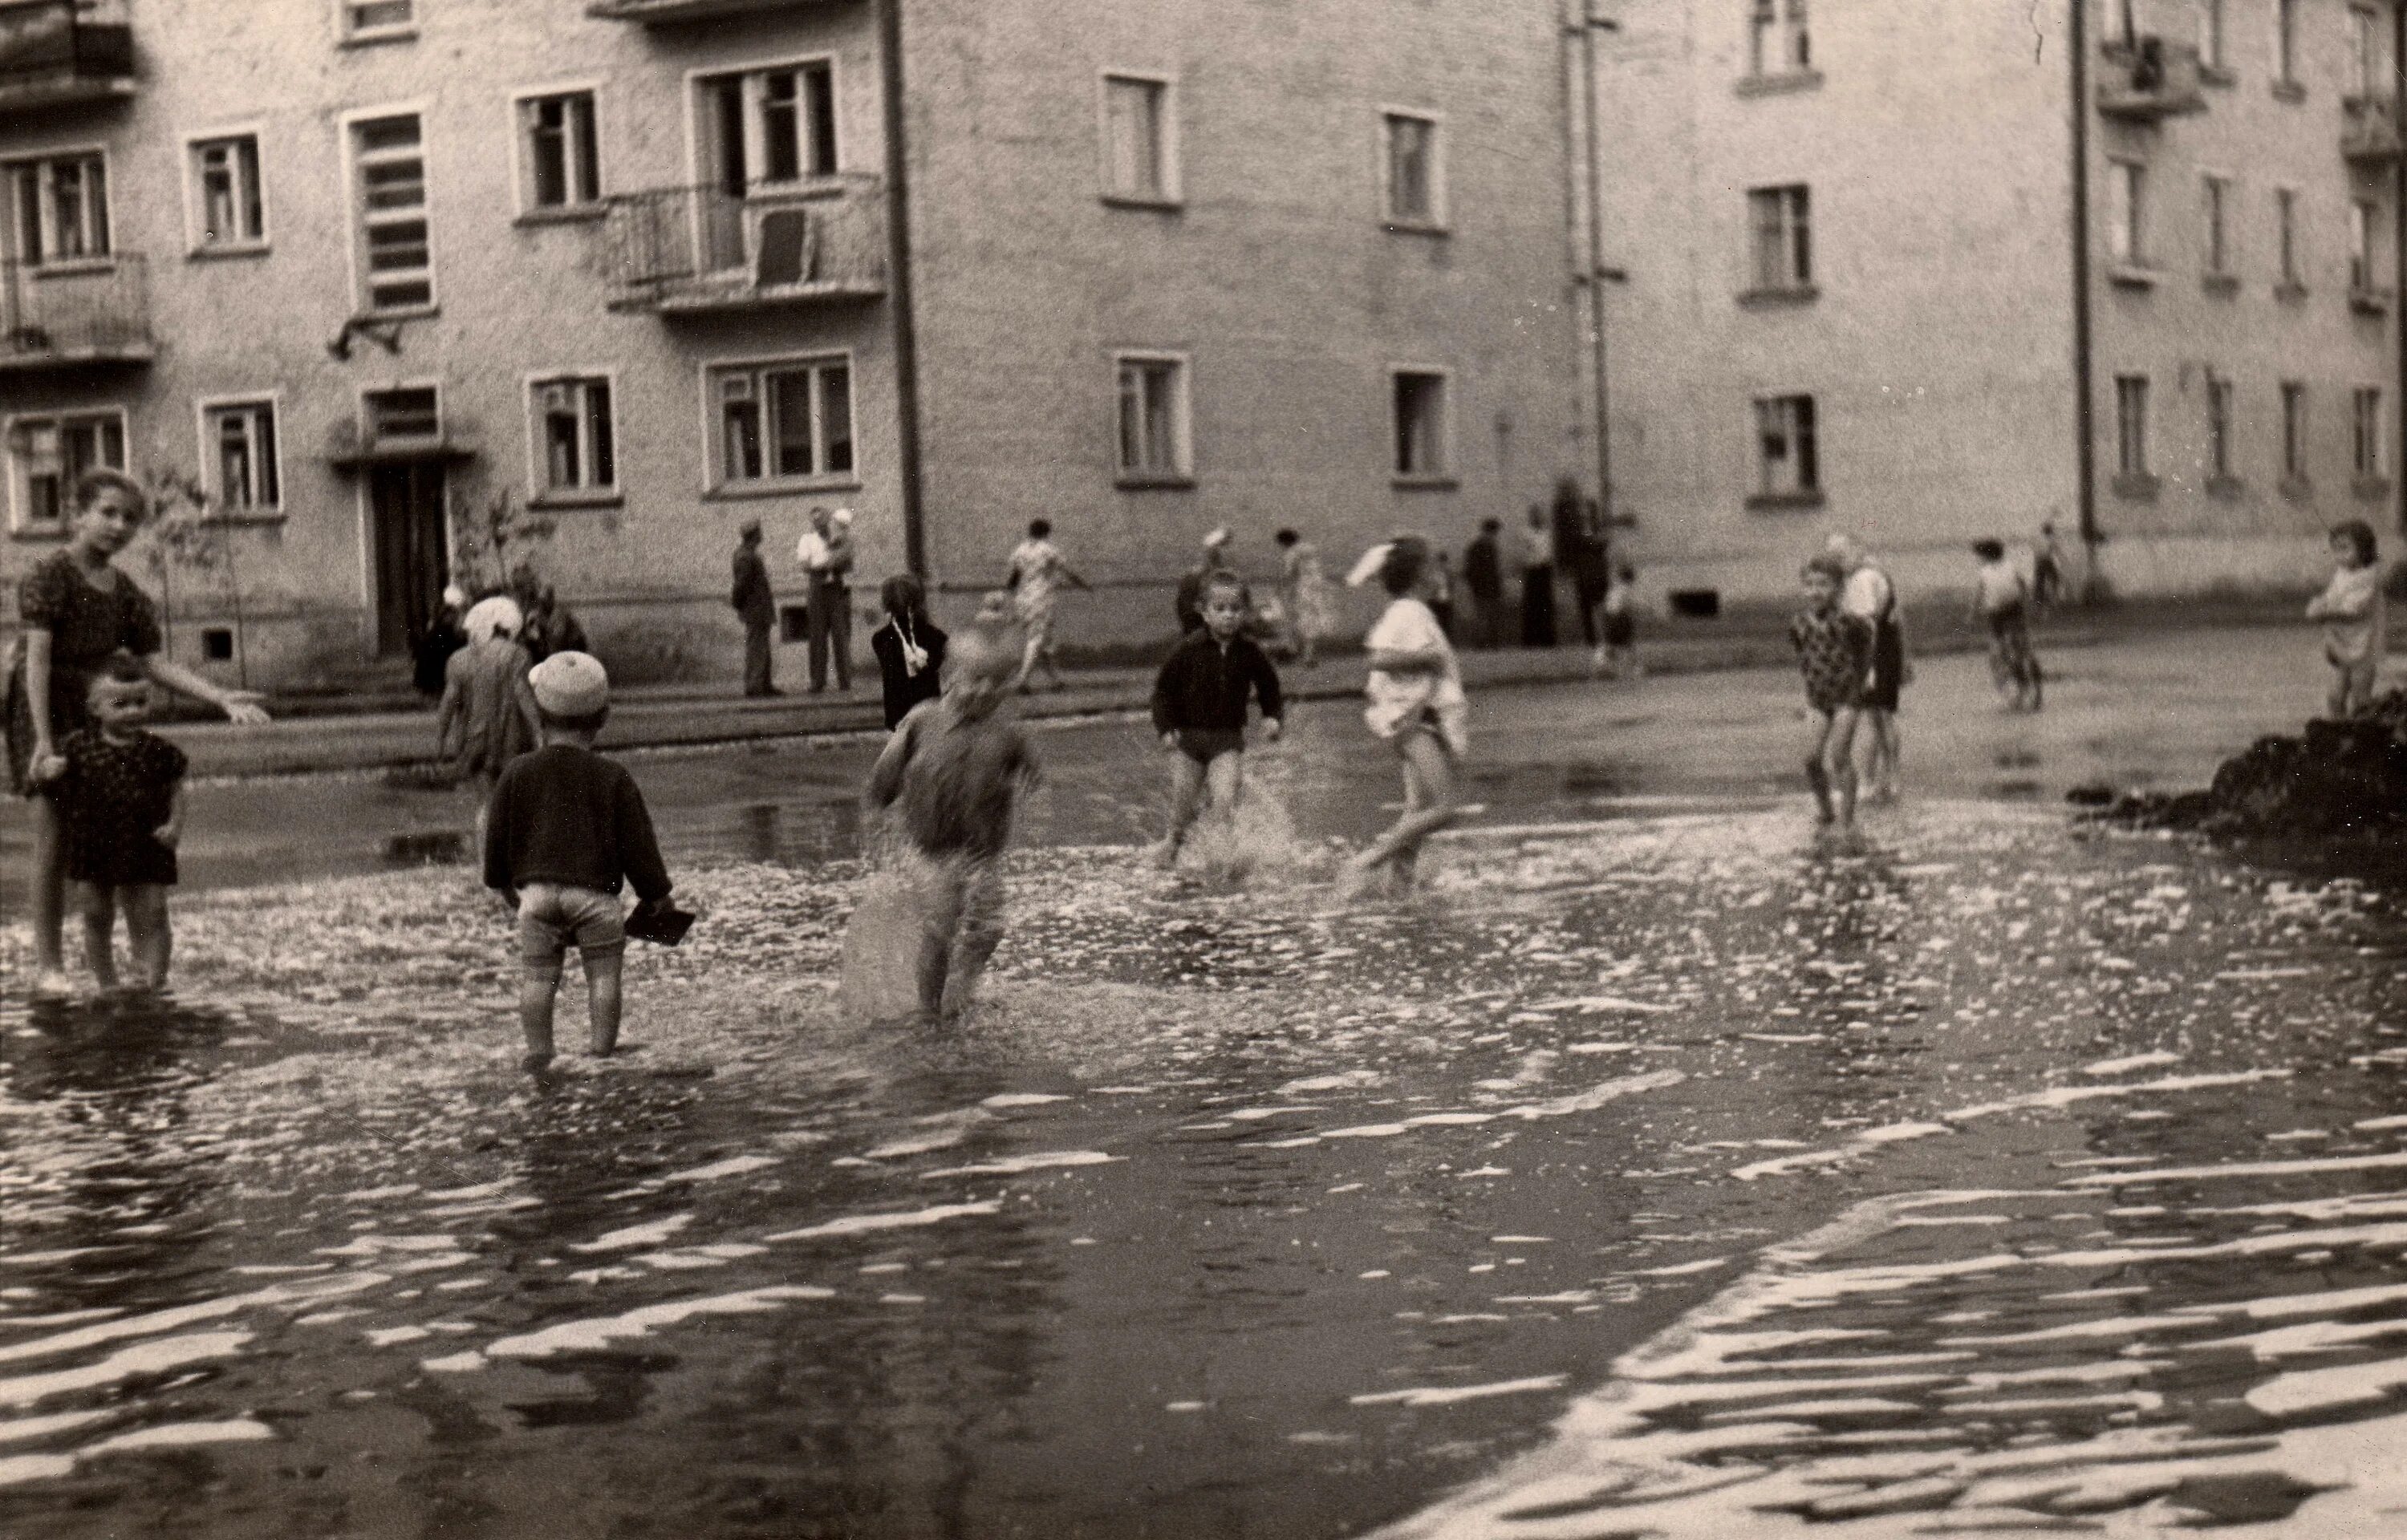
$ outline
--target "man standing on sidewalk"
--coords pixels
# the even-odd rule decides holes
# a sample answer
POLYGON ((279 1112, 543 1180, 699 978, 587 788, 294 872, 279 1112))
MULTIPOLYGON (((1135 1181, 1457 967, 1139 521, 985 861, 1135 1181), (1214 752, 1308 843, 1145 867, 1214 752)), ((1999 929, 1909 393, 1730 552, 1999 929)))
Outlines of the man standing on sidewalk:
POLYGON ((1472 600, 1472 625, 1468 639, 1474 647, 1500 646, 1503 639, 1504 588, 1500 544, 1501 519, 1490 516, 1481 521, 1478 533, 1464 550, 1463 582, 1472 600))
POLYGON ((853 563, 850 510, 816 506, 810 512, 811 526, 798 543, 797 557, 807 575, 810 691, 816 694, 824 691, 831 652, 839 692, 850 691, 848 575, 853 563))
POLYGON ((741 526, 739 544, 733 556, 731 604, 738 614, 746 631, 744 695, 748 698, 774 697, 781 693, 773 686, 771 630, 776 621, 775 597, 766 567, 760 554, 763 530, 758 519, 748 519, 741 526))

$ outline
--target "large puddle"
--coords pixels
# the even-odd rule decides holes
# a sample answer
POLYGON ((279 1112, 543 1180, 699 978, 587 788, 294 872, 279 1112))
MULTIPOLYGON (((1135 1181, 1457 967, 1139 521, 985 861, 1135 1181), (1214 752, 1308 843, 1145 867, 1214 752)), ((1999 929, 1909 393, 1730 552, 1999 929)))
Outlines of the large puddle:
POLYGON ((2256 871, 2166 841, 2076 837, 2048 816, 1938 804, 1890 816, 1857 846, 1816 844, 1791 807, 1483 830, 1449 842, 1421 899, 1346 908, 1311 883, 1239 892, 1139 871, 1125 848, 1016 855, 1011 927, 985 1010, 957 1033, 858 1029, 831 1010, 839 945, 860 871, 721 860, 687 881, 707 913, 685 947, 630 965, 629 1060, 534 1083, 517 1073, 506 929, 463 872, 440 869, 189 897, 178 905, 182 1005, 0 1006, 7 1238, 0 1259, 0 1524, 50 1536, 178 1534, 1079 1535, 1734 1535, 1837 1522, 1840 1533, 2107 1532, 2235 1521, 2323 1535, 2397 1533, 2407 1335, 2407 929, 2393 900, 2353 885, 2256 871))

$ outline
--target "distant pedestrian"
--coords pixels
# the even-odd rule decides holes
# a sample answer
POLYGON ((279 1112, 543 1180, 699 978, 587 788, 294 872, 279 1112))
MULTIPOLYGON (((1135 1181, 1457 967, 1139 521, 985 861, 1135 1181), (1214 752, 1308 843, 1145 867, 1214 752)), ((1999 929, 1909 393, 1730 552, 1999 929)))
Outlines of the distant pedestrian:
POLYGON ((744 693, 747 698, 775 697, 782 693, 774 686, 772 632, 777 619, 774 592, 766 565, 760 554, 763 532, 759 519, 747 519, 741 529, 738 546, 733 558, 733 583, 729 601, 741 619, 746 634, 744 693))
POLYGON ((188 762, 181 749, 141 728, 152 709, 151 684, 142 661, 130 654, 119 654, 92 676, 86 696, 91 725, 67 736, 59 748, 64 766, 53 789, 66 829, 64 874, 75 885, 84 922, 87 964, 101 988, 117 987, 112 937, 118 911, 125 915, 135 986, 150 991, 165 986, 172 945, 166 890, 178 881, 177 851, 184 817, 182 784, 188 762))
POLYGON ((1468 749, 1468 708, 1456 656, 1428 605, 1434 568, 1425 541, 1406 535, 1389 544, 1380 557, 1376 575, 1391 600, 1364 641, 1371 671, 1366 682, 1365 725, 1397 752, 1403 774, 1405 808, 1399 820, 1353 860, 1350 867, 1359 881, 1386 869, 1401 887, 1413 883, 1421 844, 1458 817, 1456 781, 1460 756, 1468 749))
POLYGON ((1214 572, 1231 570, 1227 549, 1232 542, 1232 532, 1222 525, 1211 530, 1204 537, 1204 560, 1182 576, 1175 595, 1174 609, 1182 635, 1190 635, 1204 628, 1203 601, 1205 584, 1214 572))
POLYGON ((838 691, 850 691, 850 643, 849 576, 854 561, 851 511, 817 506, 810 511, 810 525, 798 543, 796 557, 805 572, 808 588, 808 661, 811 693, 824 691, 832 658, 838 691))
POLYGON ((1494 647, 1503 644, 1505 600, 1502 554, 1498 545, 1502 520, 1492 516, 1483 518, 1477 533, 1464 549, 1461 583, 1471 603, 1468 643, 1474 647, 1494 647))
POLYGON ((1825 549, 1846 570, 1842 602, 1848 612, 1868 622, 1873 632, 1873 646, 1859 707, 1872 737, 1865 766, 1869 795, 1876 801, 1893 801, 1899 794, 1901 746, 1896 718, 1908 671, 1904 621, 1895 585, 1887 572, 1849 535, 1832 534, 1825 549))
POLYGON ((1335 632, 1335 609, 1332 586, 1316 545, 1303 539, 1294 529, 1281 529, 1274 538, 1282 550, 1282 599, 1301 667, 1316 668, 1319 646, 1335 632))
POLYGON ((1634 651, 1635 629, 1635 570, 1626 561, 1611 569, 1608 586, 1601 604, 1601 641, 1594 658, 1598 671, 1611 678, 1633 677, 1642 671, 1634 651))
POLYGON ((1175 756, 1172 820, 1166 839, 1155 849, 1158 865, 1174 867, 1189 832, 1206 807, 1232 817, 1243 792, 1243 768, 1249 704, 1259 701, 1264 742, 1276 742, 1282 730, 1283 702, 1277 672, 1260 645, 1243 633, 1248 613, 1245 585, 1232 572, 1218 572, 1208 580, 1204 598, 1204 629, 1184 639, 1158 672, 1151 702, 1152 727, 1175 756))
POLYGON ((464 592, 456 583, 442 590, 442 606, 412 644, 414 686, 422 694, 438 699, 443 689, 449 658, 467 643, 461 621, 468 601, 464 592))
POLYGON ((1589 502, 1579 492, 1576 484, 1567 478, 1559 484, 1552 508, 1555 557, 1558 568, 1570 577, 1584 643, 1592 649, 1601 646, 1598 611, 1610 586, 1609 555, 1589 502))
POLYGON ((1545 510, 1534 502, 1529 506, 1520 534, 1519 554, 1522 586, 1521 640, 1523 647, 1549 649, 1556 644, 1554 543, 1545 510))
POLYGON ((1030 691, 1035 670, 1041 666, 1047 671, 1056 690, 1064 687, 1054 652, 1055 608, 1061 586, 1090 589, 1088 581, 1071 567, 1050 538, 1053 528, 1048 519, 1040 517, 1030 522, 1027 538, 1012 552, 1005 587, 1012 597, 1016 616, 1024 634, 1023 652, 1015 686, 1023 693, 1030 691))
POLYGON ((586 632, 575 612, 560 601, 554 586, 541 582, 534 586, 520 638, 533 664, 538 664, 557 652, 590 652, 586 632))
POLYGON ((2386 599, 2383 589, 2376 534, 2362 519, 2351 519, 2332 527, 2328 540, 2337 566, 2329 586, 2307 606, 2306 618, 2325 622, 2325 656, 2335 672, 2326 706, 2329 717, 2342 720, 2370 710, 2379 669, 2386 645, 2386 599))
POLYGON ((918 578, 906 573, 889 577, 881 586, 880 599, 887 619, 869 640, 880 668, 884 717, 890 732, 914 706, 939 694, 948 639, 928 615, 924 587, 918 578))
POLYGON ((532 671, 529 687, 540 716, 541 746, 513 762, 494 787, 480 843, 484 881, 517 915, 519 949, 524 970, 519 996, 527 1069, 541 1070, 553 1057, 553 1013, 565 950, 573 943, 580 954, 589 993, 589 1053, 601 1058, 616 1052, 622 1010, 622 960, 627 939, 620 895, 623 886, 633 886, 641 914, 664 908, 672 888, 643 796, 629 771, 592 751, 609 712, 609 684, 605 667, 588 654, 563 651, 532 671))
POLYGON ((1874 641, 1873 625, 1843 605, 1842 593, 1850 572, 1844 556, 1827 550, 1806 562, 1801 574, 1806 606, 1791 622, 1790 638, 1800 657, 1808 705, 1816 718, 1805 767, 1821 823, 1851 826, 1855 818, 1859 781, 1853 755, 1853 742, 1870 673, 1874 641))
POLYGON ((469 644, 450 658, 437 718, 438 752, 450 759, 455 775, 483 803, 496 779, 511 760, 534 746, 541 729, 536 705, 528 684, 530 663, 516 636, 524 617, 513 599, 497 595, 473 604, 463 620, 469 644))
POLYGON ((2060 600, 2065 591, 2064 559, 2058 542, 2056 527, 2052 521, 2044 521, 2041 526, 2041 539, 2034 552, 2031 586, 2033 604, 2042 608, 2052 606, 2060 600))
POLYGON ((1973 542, 1973 549, 1979 562, 1973 608, 1975 621, 1988 635, 1990 670, 1995 688, 2015 709, 2040 710, 2044 685, 2040 667, 2031 648, 2028 615, 2030 586, 2010 560, 2003 544, 1993 538, 1973 542))

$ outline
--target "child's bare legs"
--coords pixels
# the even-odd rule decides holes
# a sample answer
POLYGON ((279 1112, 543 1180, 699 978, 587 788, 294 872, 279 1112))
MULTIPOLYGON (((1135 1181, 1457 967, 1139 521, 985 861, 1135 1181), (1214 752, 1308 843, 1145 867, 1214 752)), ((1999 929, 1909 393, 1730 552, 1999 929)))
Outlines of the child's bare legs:
POLYGON ((1175 865, 1182 845, 1203 808, 1206 784, 1206 768, 1182 750, 1173 753, 1174 784, 1171 825, 1167 837, 1154 851, 1157 863, 1166 869, 1175 865))
POLYGON ((67 990, 63 954, 63 931, 67 897, 64 870, 64 826, 56 803, 49 796, 37 795, 28 798, 34 825, 35 851, 31 902, 36 956, 36 993, 63 994, 67 990))
POLYGON ((1818 712, 1809 732, 1809 742, 1804 763, 1805 772, 1816 804, 1818 821, 1826 825, 1834 821, 1835 815, 1829 763, 1834 719, 1831 713, 1818 712))
POLYGON ((944 1017, 956 1016, 970 1006, 984 972, 1003 939, 1001 874, 991 863, 964 863, 961 875, 959 920, 950 943, 946 982, 936 1007, 944 1017))
POLYGON ((116 906, 114 890, 105 885, 78 882, 74 888, 84 926, 86 962, 97 983, 105 990, 117 987, 119 981, 113 959, 113 940, 116 906))
POLYGON ((1407 810, 1392 827, 1353 859, 1352 869, 1365 874, 1391 862, 1408 882, 1422 841, 1457 818, 1453 768, 1450 753, 1433 733, 1425 728, 1409 730, 1395 741, 1403 761, 1407 810))
POLYGON ((556 994, 561 981, 557 964, 548 971, 530 964, 522 976, 519 999, 525 1047, 522 1062, 529 1069, 539 1069, 548 1065, 554 1054, 553 1028, 556 994))
MULTIPOLYGON (((1865 772, 1877 800, 1893 800, 1898 793, 1900 748, 1894 712, 1870 707, 1859 713, 1871 724, 1871 747, 1866 758, 1865 772)), ((1844 713, 1848 720, 1844 730, 1848 742, 1852 745, 1858 712, 1852 709, 1844 713)), ((1852 799, 1855 778, 1851 753, 1847 762, 1847 789, 1852 799)))
MULTIPOLYGON (((1837 822, 1843 827, 1851 827, 1856 820, 1859 783, 1853 749, 1860 713, 1855 708, 1844 708, 1832 713, 1825 727, 1829 745, 1825 771, 1829 784, 1819 789, 1826 821, 1830 815, 1831 790, 1836 790, 1837 822)), ((1874 713, 1877 763, 1877 723, 1884 713, 1874 713)))
POLYGON ((583 954, 582 961, 589 992, 589 1052, 595 1057, 609 1057, 617 1049, 622 1010, 622 950, 583 954))
POLYGON ((135 982, 138 988, 163 989, 167 980, 172 949, 172 934, 168 913, 166 887, 161 884, 135 884, 117 889, 118 900, 125 914, 135 982))
POLYGON ((2335 665, 2333 681, 2328 699, 2328 714, 2334 719, 2345 719, 2360 713, 2371 706, 2375 671, 2371 661, 2362 663, 2335 665))

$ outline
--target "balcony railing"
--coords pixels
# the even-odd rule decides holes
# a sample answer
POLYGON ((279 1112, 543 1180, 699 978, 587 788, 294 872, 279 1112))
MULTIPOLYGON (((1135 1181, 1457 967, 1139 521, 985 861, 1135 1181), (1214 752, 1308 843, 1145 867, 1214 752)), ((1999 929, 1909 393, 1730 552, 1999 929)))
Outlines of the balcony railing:
POLYGON ((124 0, 0 0, 0 112, 114 98, 131 93, 134 86, 134 44, 124 0))
POLYGON ((887 284, 885 196, 881 178, 855 177, 735 194, 716 187, 668 189, 612 198, 605 226, 605 255, 609 308, 678 314, 881 298, 887 284))
POLYGON ((2169 117, 2202 111, 2206 107, 2198 48, 2150 35, 2140 38, 2126 50, 2119 49, 2101 69, 2098 89, 2098 109, 2104 116, 2137 124, 2152 124, 2169 117))
POLYGON ((838 0, 590 0, 586 14, 599 19, 631 21, 648 23, 673 23, 713 19, 752 12, 809 8, 833 4, 838 0))
POLYGON ((67 367, 80 364, 146 362, 153 357, 145 264, 140 256, 118 255, 45 263, 0 261, 0 373, 67 367))
POLYGON ((2344 158, 2353 164, 2377 166, 2394 162, 2402 151, 2396 97, 2386 95, 2352 95, 2344 101, 2344 116, 2341 148, 2344 158))

